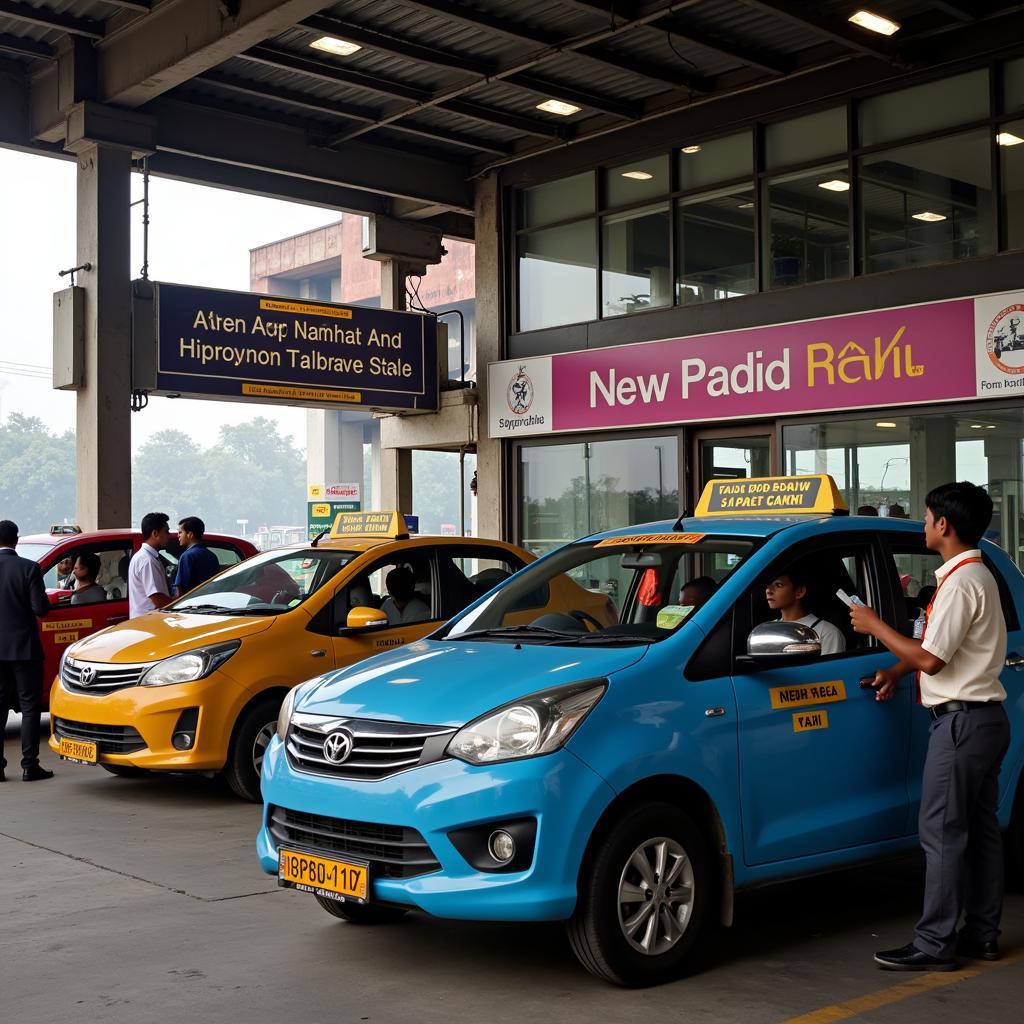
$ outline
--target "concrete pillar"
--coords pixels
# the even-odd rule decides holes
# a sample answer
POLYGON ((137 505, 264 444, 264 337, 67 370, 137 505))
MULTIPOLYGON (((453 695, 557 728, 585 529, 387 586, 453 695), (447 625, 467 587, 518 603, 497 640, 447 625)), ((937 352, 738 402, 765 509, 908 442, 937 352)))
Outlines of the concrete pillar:
MULTIPOLYGON (((343 410, 330 410, 312 409, 307 411, 307 481, 309 485, 343 482, 361 483, 363 479, 363 422, 347 422, 343 410)), ((365 507, 369 507, 370 495, 361 495, 365 507)))
MULTIPOLYGON (((404 513, 413 514, 412 449, 388 448, 381 446, 379 459, 381 509, 398 509, 404 513)), ((381 309, 407 310, 406 289, 407 265, 397 260, 389 259, 380 261, 381 275, 381 309)))
POLYGON ((77 393, 76 432, 77 520, 83 529, 123 528, 132 524, 130 407, 131 389, 130 244, 130 197, 131 151, 102 145, 85 145, 77 156, 77 264, 91 263, 92 270, 78 274, 75 282, 85 288, 84 385, 77 393))
POLYGON ((987 480, 975 480, 971 482, 987 487, 995 505, 992 529, 998 532, 998 542, 1019 565, 1021 560, 1021 537, 1022 485, 1020 467, 1020 440, 1015 437, 985 437, 984 448, 987 464, 987 480))
POLYGON ((487 365, 503 358, 502 285, 501 237, 499 231, 499 193, 496 175, 492 174, 477 182, 475 202, 476 359, 479 394, 477 452, 477 470, 478 494, 474 524, 477 536, 498 539, 510 539, 506 511, 506 488, 502 442, 488 438, 486 434, 488 420, 487 365))
POLYGON ((925 498, 930 490, 940 484, 956 480, 956 423, 954 417, 930 417, 911 417, 910 426, 910 508, 906 510, 910 518, 923 518, 925 498))

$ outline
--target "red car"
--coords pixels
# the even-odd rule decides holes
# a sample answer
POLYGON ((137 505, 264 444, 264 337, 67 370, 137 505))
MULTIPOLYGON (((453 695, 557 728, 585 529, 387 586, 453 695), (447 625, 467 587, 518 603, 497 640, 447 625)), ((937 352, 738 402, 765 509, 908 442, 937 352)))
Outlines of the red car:
MULTIPOLYGON (((105 530, 83 533, 77 527, 55 526, 50 533, 21 536, 16 553, 39 563, 52 608, 40 623, 45 657, 44 671, 46 704, 62 653, 67 646, 81 638, 128 618, 127 569, 131 557, 141 546, 142 536, 139 530, 105 530), (77 556, 90 551, 99 556, 101 565, 97 580, 106 593, 106 600, 72 604, 72 567, 77 556)), ((224 568, 256 554, 257 548, 246 539, 207 532, 204 540, 224 568)), ((176 537, 172 534, 170 546, 160 553, 168 575, 168 584, 173 584, 180 548, 176 537)))

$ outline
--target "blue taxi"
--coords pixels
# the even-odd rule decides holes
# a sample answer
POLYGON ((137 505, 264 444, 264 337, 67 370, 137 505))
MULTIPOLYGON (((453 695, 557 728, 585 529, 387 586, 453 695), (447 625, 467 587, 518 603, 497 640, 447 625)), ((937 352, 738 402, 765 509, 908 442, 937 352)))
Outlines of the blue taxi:
MULTIPOLYGON (((285 885, 311 892, 326 911, 349 922, 385 922, 414 909, 450 918, 527 921, 562 920, 577 957, 594 974, 619 984, 649 984, 676 975, 712 923, 729 923, 735 890, 838 868, 913 848, 928 723, 908 676, 894 699, 880 704, 861 682, 895 660, 876 641, 849 628, 848 601, 862 600, 908 635, 926 603, 941 559, 926 549, 920 522, 849 515, 831 477, 712 481, 691 518, 613 531, 568 544, 521 570, 426 639, 304 683, 289 694, 263 765, 264 820, 257 842, 261 866, 285 885), (804 620, 779 621, 776 594, 798 580, 804 620), (589 611, 573 605, 572 594, 608 595, 589 611)), ((1014 738, 1001 777, 1000 819, 1019 867, 1024 841, 1024 629, 1024 577, 1001 549, 985 540, 983 553, 999 584, 1009 637, 1005 685, 1014 738)))

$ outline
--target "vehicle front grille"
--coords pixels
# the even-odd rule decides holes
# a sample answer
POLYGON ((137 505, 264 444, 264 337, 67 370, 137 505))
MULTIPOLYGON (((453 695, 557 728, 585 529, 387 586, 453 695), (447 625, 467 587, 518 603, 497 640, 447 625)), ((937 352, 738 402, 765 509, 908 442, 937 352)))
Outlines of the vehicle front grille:
POLYGON ((145 749, 146 745, 140 733, 132 727, 85 723, 58 718, 53 719, 53 732, 56 737, 97 743, 97 749, 99 754, 126 754, 145 749))
POLYGON ((299 812, 271 805, 268 811, 269 830, 277 847, 296 848, 325 855, 346 856, 370 862, 372 875, 394 878, 409 878, 439 870, 440 865, 429 846, 417 830, 400 826, 355 821, 299 812))
POLYGON ((446 746, 456 730, 431 726, 294 713, 285 742, 289 761, 296 770, 330 777, 369 781, 378 781, 405 770, 444 759, 446 746), (326 742, 335 733, 342 733, 342 748, 349 751, 339 762, 328 758, 326 742))
POLYGON ((152 666, 148 664, 109 664, 88 662, 65 657, 61 669, 61 682, 66 689, 72 692, 100 696, 113 691, 137 685, 145 671, 152 666))

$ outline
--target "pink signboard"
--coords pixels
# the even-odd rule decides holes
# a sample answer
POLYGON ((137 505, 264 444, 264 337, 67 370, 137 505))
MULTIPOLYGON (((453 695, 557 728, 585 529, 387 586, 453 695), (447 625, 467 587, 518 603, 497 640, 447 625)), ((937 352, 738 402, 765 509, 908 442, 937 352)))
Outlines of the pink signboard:
POLYGON ((973 301, 968 299, 790 324, 559 355, 552 357, 552 428, 558 430, 755 417, 872 406, 894 406, 975 396, 974 329, 973 301))

